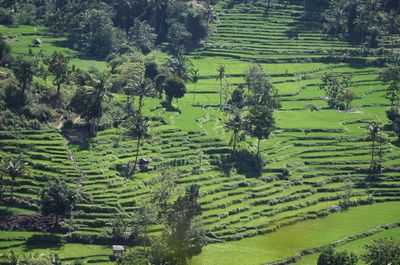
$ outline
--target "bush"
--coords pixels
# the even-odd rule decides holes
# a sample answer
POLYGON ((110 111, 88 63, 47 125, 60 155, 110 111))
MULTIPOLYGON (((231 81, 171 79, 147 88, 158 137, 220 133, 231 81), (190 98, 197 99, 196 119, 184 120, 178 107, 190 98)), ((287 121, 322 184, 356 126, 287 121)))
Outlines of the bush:
POLYGON ((49 245, 47 244, 56 245, 63 243, 63 240, 61 236, 53 234, 35 234, 28 238, 26 242, 27 245, 31 245, 44 244, 49 245))
POLYGON ((51 110, 45 105, 39 104, 32 104, 32 105, 26 108, 25 111, 25 116, 31 119, 36 119, 41 122, 48 122, 51 120, 52 116, 51 110))

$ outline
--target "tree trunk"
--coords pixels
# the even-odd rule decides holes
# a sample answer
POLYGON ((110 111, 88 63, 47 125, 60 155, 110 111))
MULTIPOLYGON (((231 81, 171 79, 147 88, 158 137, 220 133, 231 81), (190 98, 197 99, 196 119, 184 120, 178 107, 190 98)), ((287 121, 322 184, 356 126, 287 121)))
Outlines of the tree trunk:
POLYGON ((135 172, 137 164, 139 154, 140 144, 141 137, 138 137, 137 142, 136 152, 136 156, 134 164, 133 172, 135 172))
POLYGON ((193 101, 192 105, 196 104, 195 103, 196 91, 196 83, 194 83, 194 90, 193 97, 193 101))
POLYGON ((258 139, 257 146, 257 158, 259 155, 260 147, 261 139, 258 139))
POLYGON ((234 137, 233 141, 234 139, 233 143, 232 156, 235 154, 236 150, 236 144, 237 136, 237 132, 234 132, 234 137))
POLYGON ((143 100, 144 96, 142 95, 140 95, 139 97, 139 101, 138 112, 140 115, 142 110, 143 104, 143 100))
POLYGON ((11 192, 10 196, 11 194, 11 199, 13 199, 14 187, 15 183, 15 179, 12 179, 11 188, 11 192))
POLYGON ((375 149, 375 141, 373 138, 372 142, 372 146, 371 157, 371 166, 369 167, 373 168, 374 163, 375 149))
POLYGON ((220 92, 219 90, 220 98, 220 110, 222 107, 222 79, 220 79, 220 92))
POLYGON ((60 99, 60 85, 62 85, 58 83, 57 86, 57 99, 60 99))

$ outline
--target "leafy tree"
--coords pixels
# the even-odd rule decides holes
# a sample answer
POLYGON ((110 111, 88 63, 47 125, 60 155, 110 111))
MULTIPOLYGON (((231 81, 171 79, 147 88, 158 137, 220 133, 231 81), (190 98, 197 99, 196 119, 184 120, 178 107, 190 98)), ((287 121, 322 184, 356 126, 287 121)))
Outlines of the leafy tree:
POLYGON ((349 4, 348 0, 329 0, 329 7, 325 13, 324 12, 324 17, 326 21, 324 27, 327 33, 332 34, 336 37, 343 37, 347 36, 348 32, 348 26, 349 8, 349 4))
POLYGON ((181 52, 179 52, 175 54, 168 60, 167 64, 170 69, 171 73, 182 80, 186 82, 190 81, 191 79, 192 66, 193 66, 192 62, 181 52))
POLYGON ((347 209, 352 205, 351 198, 353 194, 353 189, 354 185, 350 179, 346 179, 344 182, 344 188, 343 193, 341 196, 341 202, 340 200, 339 205, 343 211, 347 209))
POLYGON ((245 105, 245 101, 244 90, 242 85, 239 85, 237 88, 232 91, 231 97, 227 104, 231 105, 233 108, 234 109, 242 109, 245 105))
POLYGON ((393 106, 397 105, 399 100, 400 100, 400 64, 396 63, 396 64, 391 65, 380 74, 379 79, 388 84, 389 85, 387 90, 386 97, 390 100, 391 106, 393 106))
POLYGON ((61 84, 65 83, 68 79, 71 72, 71 71, 68 66, 69 60, 71 60, 67 57, 66 57, 60 52, 55 51, 52 56, 44 61, 47 66, 48 66, 48 70, 54 77, 53 83, 56 85, 57 89, 57 98, 61 97, 60 96, 60 90, 61 84))
POLYGON ((397 135, 399 143, 400 141, 400 114, 398 108, 399 107, 391 107, 390 109, 386 111, 386 116, 387 114, 388 119, 392 121, 392 128, 393 132, 397 135))
POLYGON ((385 18, 386 32, 390 36, 390 40, 392 52, 394 51, 395 43, 394 37, 395 35, 400 33, 400 16, 398 11, 396 10, 392 10, 388 13, 387 13, 385 18))
POLYGON ((132 116, 127 120, 127 121, 128 130, 127 131, 128 136, 132 137, 137 139, 136 148, 136 152, 134 166, 133 168, 136 169, 138 160, 141 142, 141 141, 145 136, 148 130, 148 125, 146 119, 140 114, 136 114, 132 116))
POLYGON ((382 35, 383 31, 383 22, 384 16, 382 10, 382 1, 372 0, 366 1, 357 1, 356 10, 356 18, 354 21, 356 30, 359 32, 362 44, 366 40, 368 47, 377 47, 378 42, 378 38, 382 35))
POLYGON ((217 69, 218 74, 217 76, 217 80, 219 80, 220 84, 220 89, 219 93, 220 99, 220 108, 222 108, 222 95, 223 79, 227 78, 226 77, 226 69, 224 65, 219 65, 217 69))
POLYGON ((329 72, 331 73, 326 73, 321 77, 322 84, 320 85, 320 89, 324 90, 327 98, 329 107, 333 109, 344 109, 343 99, 344 89, 350 86, 351 82, 352 76, 348 74, 337 74, 329 72))
POLYGON ((251 135, 257 138, 257 151, 256 153, 259 157, 260 144, 263 139, 268 139, 270 135, 275 128, 275 120, 273 116, 273 112, 267 108, 259 106, 254 106, 256 107, 251 108, 248 119, 249 121, 250 127, 249 131, 251 135))
POLYGON ((105 58, 113 49, 115 44, 115 30, 113 26, 112 22, 109 16, 104 11, 95 9, 91 9, 82 13, 79 17, 78 22, 74 29, 69 36, 69 39, 73 47, 89 55, 101 58, 105 58))
POLYGON ((205 237, 205 232, 199 224, 196 218, 201 215, 202 210, 198 202, 199 194, 199 185, 192 185, 188 187, 184 196, 180 196, 172 206, 171 210, 168 215, 167 222, 167 243, 178 265, 187 264, 187 260, 200 253, 206 242, 205 237))
POLYGON ((236 151, 236 147, 239 136, 246 128, 248 124, 247 120, 242 115, 237 112, 231 115, 230 115, 228 119, 226 120, 224 125, 226 129, 231 130, 233 130, 233 135, 230 141, 231 144, 233 144, 232 152, 232 156, 234 155, 236 151))
POLYGON ((13 71, 16 78, 19 82, 23 92, 27 89, 28 89, 32 82, 35 72, 37 64, 37 63, 38 62, 31 58, 25 58, 19 57, 16 61, 12 68, 13 68, 13 71))
POLYGON ((6 176, 10 177, 11 180, 10 187, 11 188, 10 193, 11 199, 13 199, 13 195, 15 183, 18 178, 22 178, 28 176, 30 173, 30 169, 25 161, 23 161, 22 156, 15 157, 9 156, 3 156, 1 159, 0 170, 0 174, 2 182, 0 188, 0 199, 3 199, 3 194, 4 190, 3 183, 3 177, 6 176))
POLYGON ((7 65, 11 58, 10 57, 11 48, 4 39, 2 34, 0 34, 0 65, 7 65))
POLYGON ((256 106, 256 105, 265 107, 271 110, 273 110, 281 106, 280 105, 277 95, 277 92, 269 80, 267 75, 264 71, 261 65, 251 65, 245 75, 245 82, 249 91, 246 102, 248 106, 256 106))
POLYGON ((55 220, 57 224, 60 217, 63 218, 69 218, 75 205, 77 201, 77 194, 73 189, 69 188, 67 184, 61 179, 56 178, 49 181, 44 187, 40 194, 41 209, 42 215, 49 215, 54 214, 56 218, 55 220))
POLYGON ((342 98, 344 101, 345 102, 345 106, 346 110, 351 110, 351 104, 352 102, 357 96, 355 92, 350 90, 345 90, 343 93, 342 98))
POLYGON ((158 213, 160 219, 165 219, 170 208, 171 201, 173 197, 177 194, 177 190, 178 172, 164 168, 162 168, 159 177, 155 179, 151 182, 151 201, 159 210, 159 215, 158 213))
POLYGON ((157 36, 154 32, 154 28, 153 28, 148 24, 145 22, 138 20, 140 19, 135 19, 133 25, 129 30, 128 37, 129 42, 134 46, 144 53, 149 53, 154 47, 157 36))
POLYGON ((197 84, 199 80, 199 69, 193 69, 192 71, 191 82, 193 83, 194 87, 193 97, 193 101, 192 105, 196 104, 195 103, 196 89, 197 84))
POLYGON ((322 252, 318 259, 317 265, 356 265, 358 260, 357 256, 353 253, 349 253, 345 251, 343 252, 335 252, 333 248, 329 247, 331 248, 329 248, 322 252))
POLYGON ((185 95, 186 91, 186 87, 184 81, 181 79, 177 77, 168 77, 165 82, 165 86, 166 102, 167 102, 169 106, 171 106, 173 98, 181 98, 185 95))
POLYGON ((374 265, 391 264, 395 265, 396 264, 400 264, 400 241, 393 239, 384 238, 375 240, 370 244, 369 244, 364 247, 366 249, 367 253, 362 256, 362 259, 367 263, 365 264, 374 265))
POLYGON ((134 212, 132 220, 133 228, 134 226, 135 231, 143 233, 144 239, 144 250, 146 250, 147 241, 148 241, 149 226, 155 224, 157 220, 157 213, 156 208, 151 205, 148 201, 144 201, 142 200, 137 210, 134 212))

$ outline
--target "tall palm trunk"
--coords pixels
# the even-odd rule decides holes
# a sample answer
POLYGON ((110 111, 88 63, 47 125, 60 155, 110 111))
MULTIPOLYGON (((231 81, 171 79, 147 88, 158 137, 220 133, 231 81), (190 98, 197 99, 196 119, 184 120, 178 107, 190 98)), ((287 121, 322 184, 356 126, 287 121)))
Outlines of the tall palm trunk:
POLYGON ((137 140, 136 154, 136 158, 135 159, 133 171, 135 172, 137 164, 139 153, 140 145, 141 137, 139 136, 137 140))
POLYGON ((370 167, 373 168, 375 156, 375 140, 373 137, 372 141, 372 145, 371 158, 371 163, 370 167))
POLYGON ((196 91, 196 83, 194 83, 194 90, 193 97, 193 101, 192 105, 196 104, 195 103, 196 91))
POLYGON ((139 99, 138 114, 141 114, 142 109, 143 105, 143 101, 144 97, 145 96, 141 95, 140 94, 139 99))
POLYGON ((220 105, 219 103, 220 106, 220 110, 222 106, 222 79, 220 79, 220 92, 219 90, 220 98, 220 105))
POLYGON ((261 139, 258 139, 257 146, 257 158, 259 155, 260 147, 261 139))

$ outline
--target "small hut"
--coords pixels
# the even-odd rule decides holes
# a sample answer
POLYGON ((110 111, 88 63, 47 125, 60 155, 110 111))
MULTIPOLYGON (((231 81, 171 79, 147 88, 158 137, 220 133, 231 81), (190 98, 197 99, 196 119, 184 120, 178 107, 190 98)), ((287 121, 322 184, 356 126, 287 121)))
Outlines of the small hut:
POLYGON ((115 258, 119 257, 123 255, 125 250, 123 246, 121 245, 112 245, 113 255, 115 258))
POLYGON ((147 158, 141 158, 140 160, 139 158, 138 165, 141 172, 147 172, 151 169, 149 169, 149 165, 151 161, 151 159, 147 158))

